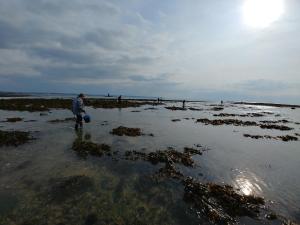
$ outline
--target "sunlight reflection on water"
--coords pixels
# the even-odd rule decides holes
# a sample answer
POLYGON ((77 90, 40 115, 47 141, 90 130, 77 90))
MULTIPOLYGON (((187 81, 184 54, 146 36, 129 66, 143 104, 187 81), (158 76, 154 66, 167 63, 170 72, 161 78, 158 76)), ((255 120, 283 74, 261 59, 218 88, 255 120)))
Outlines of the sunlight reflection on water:
POLYGON ((238 173, 234 180, 234 187, 240 190, 240 192, 246 195, 257 195, 261 196, 263 192, 263 191, 262 187, 266 187, 267 186, 265 182, 259 177, 255 174, 249 171, 238 171, 238 173))

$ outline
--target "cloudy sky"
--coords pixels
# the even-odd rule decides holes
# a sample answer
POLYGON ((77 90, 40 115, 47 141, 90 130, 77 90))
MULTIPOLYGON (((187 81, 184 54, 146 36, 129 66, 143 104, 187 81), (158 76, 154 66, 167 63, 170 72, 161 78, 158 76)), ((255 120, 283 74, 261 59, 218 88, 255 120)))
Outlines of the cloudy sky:
POLYGON ((160 96, 169 98, 243 100, 300 103, 300 0, 260 0, 264 5, 247 6, 248 0, 121 0, 0 0, 0 91, 66 92, 71 93, 83 92, 93 94, 117 94, 147 96, 160 96), (271 2, 280 1, 281 7, 277 6, 271 2), (257 12, 253 13, 253 6, 257 12))

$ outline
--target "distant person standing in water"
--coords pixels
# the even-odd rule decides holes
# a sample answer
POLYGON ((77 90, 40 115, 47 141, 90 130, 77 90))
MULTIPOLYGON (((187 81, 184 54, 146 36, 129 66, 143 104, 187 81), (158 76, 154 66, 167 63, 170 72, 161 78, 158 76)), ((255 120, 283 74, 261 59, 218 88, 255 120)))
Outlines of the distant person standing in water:
POLYGON ((73 99, 72 107, 72 111, 76 118, 75 130, 78 130, 79 126, 80 126, 81 129, 83 126, 83 120, 82 113, 86 113, 84 109, 84 104, 83 99, 84 101, 85 95, 82 93, 80 93, 77 97, 73 99))
POLYGON ((121 103, 122 96, 120 95, 118 98, 118 103, 121 103))
POLYGON ((183 103, 182 108, 185 108, 185 102, 187 101, 183 100, 183 103))

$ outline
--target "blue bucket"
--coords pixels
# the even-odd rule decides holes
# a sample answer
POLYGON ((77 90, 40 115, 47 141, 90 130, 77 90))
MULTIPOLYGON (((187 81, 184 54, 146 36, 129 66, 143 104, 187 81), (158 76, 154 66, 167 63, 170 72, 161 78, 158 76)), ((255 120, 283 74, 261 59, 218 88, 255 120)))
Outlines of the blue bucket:
POLYGON ((85 115, 83 118, 85 122, 85 123, 89 123, 91 120, 90 116, 89 115, 85 115))

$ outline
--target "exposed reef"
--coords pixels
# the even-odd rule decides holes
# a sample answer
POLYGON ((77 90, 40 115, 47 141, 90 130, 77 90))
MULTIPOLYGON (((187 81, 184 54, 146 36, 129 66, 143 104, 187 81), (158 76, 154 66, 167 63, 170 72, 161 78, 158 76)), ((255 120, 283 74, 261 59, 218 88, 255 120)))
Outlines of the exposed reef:
MULTIPOLYGON (((51 109, 71 109, 72 103, 72 99, 62 99, 58 98, 54 99, 30 98, 15 99, 0 99, 0 109, 6 110, 23 111, 27 111, 31 112, 38 111, 48 111, 51 109)), ((90 106, 96 108, 122 108, 135 107, 139 107, 143 105, 151 104, 151 102, 143 101, 131 101, 125 100, 118 102, 115 100, 93 99, 87 99, 84 101, 86 106, 90 106)))
POLYGON ((219 114, 215 114, 212 116, 219 117, 263 117, 264 115, 265 114, 258 113, 254 113, 238 114, 233 114, 225 113, 221 113, 219 114))
POLYGON ((286 131, 288 130, 292 130, 295 128, 288 127, 283 125, 269 124, 260 124, 260 126, 259 124, 260 128, 265 129, 273 129, 286 131))
POLYGON ((257 124, 256 122, 252 121, 245 121, 233 119, 223 119, 225 120, 218 119, 214 120, 210 120, 206 118, 204 119, 197 119, 196 122, 204 123, 206 125, 212 125, 217 126, 226 124, 225 125, 243 126, 256 126, 257 124))
POLYGON ((255 135, 245 134, 242 136, 251 138, 256 139, 268 139, 281 140, 286 142, 289 141, 298 141, 298 138, 290 135, 281 136, 277 136, 263 135, 255 135))
POLYGON ((218 119, 212 120, 205 118, 203 119, 197 119, 196 122, 204 123, 206 125, 212 125, 216 126, 225 125, 244 126, 258 126, 262 129, 272 129, 281 130, 285 131, 295 129, 293 128, 282 125, 270 124, 261 124, 257 123, 254 121, 245 121, 234 119, 218 119))

